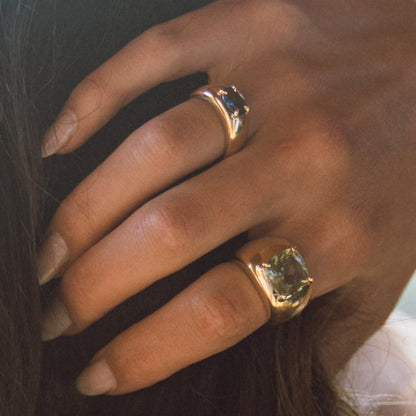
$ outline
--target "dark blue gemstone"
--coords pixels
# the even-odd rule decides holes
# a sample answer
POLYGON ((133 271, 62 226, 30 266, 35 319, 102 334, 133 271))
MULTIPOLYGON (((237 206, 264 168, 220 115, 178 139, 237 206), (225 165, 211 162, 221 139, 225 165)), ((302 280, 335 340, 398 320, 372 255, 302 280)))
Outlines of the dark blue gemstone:
POLYGON ((235 91, 232 87, 228 87, 223 90, 227 93, 226 94, 221 95, 221 99, 230 112, 234 114, 238 110, 238 116, 241 116, 247 113, 245 106, 246 104, 244 97, 237 91, 235 91))

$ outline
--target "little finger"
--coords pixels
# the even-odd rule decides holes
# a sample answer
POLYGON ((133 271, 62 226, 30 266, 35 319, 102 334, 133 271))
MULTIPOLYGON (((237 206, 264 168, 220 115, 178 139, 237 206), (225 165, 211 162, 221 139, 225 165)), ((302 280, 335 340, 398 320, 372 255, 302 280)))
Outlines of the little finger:
POLYGON ((226 349, 235 344, 253 332, 267 321, 271 311, 261 298, 252 283, 238 265, 231 263, 224 263, 209 271, 156 312, 122 333, 95 355, 90 365, 77 380, 77 386, 80 392, 87 395, 109 394, 113 395, 126 393, 144 388, 166 378, 183 368, 226 349))

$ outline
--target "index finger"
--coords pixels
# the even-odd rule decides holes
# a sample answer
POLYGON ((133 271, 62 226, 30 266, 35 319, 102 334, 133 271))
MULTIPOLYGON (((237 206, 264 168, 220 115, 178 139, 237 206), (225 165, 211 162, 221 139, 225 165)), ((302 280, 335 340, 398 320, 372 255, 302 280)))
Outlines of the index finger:
MULTIPOLYGON (((56 121, 49 129, 44 138, 42 152, 44 157, 57 153, 68 153, 79 147, 115 115, 123 107, 144 92, 161 83, 182 77, 197 72, 207 72, 212 60, 218 63, 227 51, 228 47, 223 37, 213 37, 211 33, 216 33, 216 27, 221 25, 221 32, 224 33, 224 21, 233 22, 233 2, 221 2, 212 4, 202 9, 189 13, 171 21, 151 28, 129 43, 115 55, 84 79, 72 92, 56 121)), ((232 31, 231 25, 226 31, 232 31)), ((233 41, 233 49, 237 45, 233 41)))

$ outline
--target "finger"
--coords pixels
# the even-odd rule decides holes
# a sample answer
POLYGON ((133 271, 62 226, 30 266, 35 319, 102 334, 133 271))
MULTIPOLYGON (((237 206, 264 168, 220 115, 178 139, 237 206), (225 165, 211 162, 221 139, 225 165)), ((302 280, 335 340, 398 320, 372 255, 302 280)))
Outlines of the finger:
POLYGON ((72 333, 82 330, 129 297, 153 283, 157 280, 178 270, 231 238, 252 227, 270 214, 272 184, 275 183, 266 170, 256 170, 256 164, 262 163, 246 149, 197 176, 154 198, 133 214, 129 218, 80 257, 68 270, 61 280, 59 300, 45 314, 45 339, 50 339, 63 333, 72 333), (55 323, 55 314, 61 315, 62 307, 56 306, 63 303, 70 318, 63 321, 60 325, 55 323), (246 168, 253 162, 253 171, 246 168), (257 187, 258 183, 264 184, 265 188, 257 187))
POLYGON ((85 395, 110 394, 123 394, 149 386, 198 361, 229 348, 253 332, 267 321, 270 315, 269 305, 264 304, 253 285, 238 266, 232 263, 227 263, 215 267, 153 314, 131 327, 116 338, 92 359, 92 365, 78 378, 77 387, 85 395))
MULTIPOLYGON (((297 167, 299 161, 305 162, 303 153, 297 145, 278 152, 267 152, 267 147, 257 146, 258 141, 254 140, 252 145, 196 176, 151 200, 133 214, 122 224, 91 248, 76 261, 64 275, 61 283, 59 295, 45 313, 44 322, 44 340, 51 339, 64 333, 69 334, 81 331, 123 301, 158 280, 178 270, 238 234, 264 224, 266 233, 270 231, 266 224, 273 224, 274 235, 285 238, 297 245, 303 255, 316 282, 313 296, 318 296, 343 284, 357 276, 361 267, 364 250, 357 251, 354 247, 356 226, 339 226, 340 218, 330 221, 324 231, 340 228, 336 238, 315 228, 314 213, 328 211, 325 205, 314 207, 311 212, 308 203, 295 205, 300 193, 292 193, 300 176, 293 173, 292 163, 297 167), (279 166, 279 171, 274 174, 275 166, 279 166)), ((301 175, 305 179, 311 175, 301 175)))
POLYGON ((230 37, 236 24, 233 14, 233 2, 216 2, 206 7, 150 29, 132 41, 80 83, 71 94, 54 125, 46 133, 43 144, 43 157, 57 152, 62 153, 71 152, 82 144, 101 127, 111 119, 122 107, 147 90, 161 83, 200 71, 207 72, 214 62, 218 63, 226 56, 231 44, 237 53, 239 37, 230 37), (222 32, 223 36, 213 36, 213 34, 222 32), (226 42, 227 37, 234 42, 226 42))
POLYGON ((69 266, 79 255, 96 242, 148 199, 183 177, 211 163, 220 157, 224 148, 225 139, 221 121, 214 108, 205 101, 198 99, 192 99, 159 116, 138 129, 105 161, 78 186, 62 203, 48 227, 47 237, 38 256, 38 274, 41 284, 45 283, 69 266))

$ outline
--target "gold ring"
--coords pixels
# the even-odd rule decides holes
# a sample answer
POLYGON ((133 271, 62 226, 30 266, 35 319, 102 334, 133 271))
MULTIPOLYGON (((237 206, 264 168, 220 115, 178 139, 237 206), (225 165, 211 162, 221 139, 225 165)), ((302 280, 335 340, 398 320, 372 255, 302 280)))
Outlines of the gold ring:
POLYGON ((288 241, 272 237, 265 237, 260 239, 249 242, 236 252, 236 263, 240 266, 255 285, 261 297, 270 304, 271 312, 271 323, 278 324, 286 321, 298 314, 305 308, 310 298, 313 280, 310 276, 304 261, 298 251, 288 241))
POLYGON ((249 108, 243 95, 234 85, 229 87, 217 85, 209 85, 200 88, 193 92, 191 96, 203 99, 214 105, 221 117, 223 125, 225 129, 226 139, 224 148, 223 157, 229 156, 240 150, 246 141, 248 128, 248 118, 249 108))

